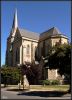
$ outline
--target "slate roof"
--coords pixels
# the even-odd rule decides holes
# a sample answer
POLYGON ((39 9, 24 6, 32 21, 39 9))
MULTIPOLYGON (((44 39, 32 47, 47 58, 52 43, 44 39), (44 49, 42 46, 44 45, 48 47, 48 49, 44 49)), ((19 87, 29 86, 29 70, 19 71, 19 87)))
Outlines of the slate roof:
POLYGON ((57 38, 57 36, 61 37, 59 36, 66 38, 68 37, 64 35, 55 27, 53 27, 48 30, 44 32, 43 32, 40 34, 26 30, 27 29, 22 29, 18 28, 20 33, 21 37, 25 37, 31 39, 37 40, 46 39, 46 38, 56 36, 57 38))
POLYGON ((25 29, 19 29, 20 34, 22 37, 31 38, 29 39, 39 40, 39 34, 34 32, 29 31, 25 29))
POLYGON ((40 39, 49 37, 54 36, 63 36, 67 38, 67 37, 60 32, 56 27, 54 27, 46 31, 41 33, 40 35, 40 39))

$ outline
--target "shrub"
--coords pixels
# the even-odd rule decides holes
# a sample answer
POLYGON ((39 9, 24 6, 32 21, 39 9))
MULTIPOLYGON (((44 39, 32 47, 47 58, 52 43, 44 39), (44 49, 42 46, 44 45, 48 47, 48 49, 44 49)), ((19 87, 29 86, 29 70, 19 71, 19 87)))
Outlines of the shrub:
POLYGON ((44 80, 43 83, 43 85, 50 85, 52 83, 48 80, 44 80))
POLYGON ((41 80, 39 81, 40 85, 59 85, 60 83, 60 81, 58 80, 41 80))
POLYGON ((52 83, 48 80, 41 80, 39 81, 41 85, 50 85, 52 83))
POLYGON ((58 80, 52 80, 51 85, 59 85, 60 83, 60 81, 58 80))

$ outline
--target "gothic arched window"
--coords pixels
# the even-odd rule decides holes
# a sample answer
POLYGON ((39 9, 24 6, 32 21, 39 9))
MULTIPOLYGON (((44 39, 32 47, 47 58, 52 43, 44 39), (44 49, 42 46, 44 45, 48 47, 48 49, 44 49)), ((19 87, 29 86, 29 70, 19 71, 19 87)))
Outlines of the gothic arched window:
POLYGON ((27 54, 31 53, 30 52, 30 47, 31 46, 27 45, 27 54))
POLYGON ((16 62, 19 62, 19 48, 17 48, 16 51, 16 62))
POLYGON ((37 50, 37 46, 35 46, 35 53, 37 50))

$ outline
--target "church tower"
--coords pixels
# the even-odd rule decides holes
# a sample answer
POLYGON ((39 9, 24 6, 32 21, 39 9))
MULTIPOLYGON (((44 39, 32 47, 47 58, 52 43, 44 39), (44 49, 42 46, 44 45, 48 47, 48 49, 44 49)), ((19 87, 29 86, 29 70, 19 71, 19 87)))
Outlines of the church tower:
POLYGON ((6 57, 6 63, 7 65, 11 65, 12 67, 13 63, 13 44, 16 32, 16 31, 18 27, 18 23, 17 14, 17 10, 16 8, 14 15, 13 22, 10 34, 8 38, 7 39, 7 44, 6 57))

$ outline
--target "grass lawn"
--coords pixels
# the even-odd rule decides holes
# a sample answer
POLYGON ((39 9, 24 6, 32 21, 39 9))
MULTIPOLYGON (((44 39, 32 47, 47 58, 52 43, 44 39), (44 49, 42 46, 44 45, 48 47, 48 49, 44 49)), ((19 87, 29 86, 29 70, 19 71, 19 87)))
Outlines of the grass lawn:
POLYGON ((47 85, 45 86, 30 86, 30 89, 41 89, 50 90, 54 90, 67 91, 69 89, 69 85, 47 85))
MULTIPOLYGON (((44 90, 49 91, 67 91, 69 89, 69 85, 44 85, 46 86, 40 85, 30 85, 30 90, 33 90, 31 89, 36 90, 41 90, 41 91, 43 90, 46 91, 44 90)), ((9 89, 13 90, 14 89, 18 90, 19 88, 19 86, 17 85, 9 85, 8 88, 9 89)), ((22 90, 23 89, 23 85, 21 85, 20 89, 22 90)), ((26 87, 25 89, 27 89, 26 87)))
POLYGON ((23 91, 23 89, 22 86, 23 88, 22 84, 20 90, 16 85, 14 89, 14 86, 11 90, 11 85, 9 89, 7 89, 7 91, 11 91, 18 92, 18 90, 20 94, 18 95, 27 95, 34 96, 47 97, 60 97, 68 93, 67 89, 68 90, 69 89, 69 85, 51 85, 43 86, 39 85, 41 86, 37 85, 30 85, 30 89, 25 89, 25 87, 23 91), (26 91, 26 92, 25 93, 25 91, 26 91))

